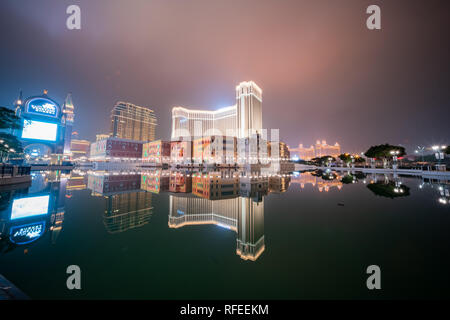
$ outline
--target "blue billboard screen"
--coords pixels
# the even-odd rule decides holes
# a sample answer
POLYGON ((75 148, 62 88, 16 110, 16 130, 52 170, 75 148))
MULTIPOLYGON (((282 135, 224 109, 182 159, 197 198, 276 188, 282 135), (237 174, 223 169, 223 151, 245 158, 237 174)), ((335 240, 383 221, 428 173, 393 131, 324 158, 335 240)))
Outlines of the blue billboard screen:
POLYGON ((41 140, 48 141, 56 141, 58 125, 55 123, 50 123, 32 120, 26 120, 25 118, 23 125, 22 138, 27 139, 41 140))
POLYGON ((48 214, 49 202, 50 195, 44 196, 31 197, 16 199, 13 201, 11 217, 10 220, 32 217, 40 215, 48 214))

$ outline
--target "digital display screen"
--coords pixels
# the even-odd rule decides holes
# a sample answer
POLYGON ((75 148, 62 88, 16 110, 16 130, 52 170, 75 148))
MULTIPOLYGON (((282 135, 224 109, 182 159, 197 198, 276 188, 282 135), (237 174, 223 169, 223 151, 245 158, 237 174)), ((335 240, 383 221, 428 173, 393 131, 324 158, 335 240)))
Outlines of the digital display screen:
POLYGON ((32 120, 24 120, 24 122, 22 134, 22 138, 27 139, 41 140, 50 141, 56 141, 58 124, 54 123, 50 123, 32 120))
POLYGON ((11 219, 12 220, 31 217, 46 214, 48 213, 49 201, 50 195, 45 196, 31 197, 16 199, 13 202, 12 208, 11 219))

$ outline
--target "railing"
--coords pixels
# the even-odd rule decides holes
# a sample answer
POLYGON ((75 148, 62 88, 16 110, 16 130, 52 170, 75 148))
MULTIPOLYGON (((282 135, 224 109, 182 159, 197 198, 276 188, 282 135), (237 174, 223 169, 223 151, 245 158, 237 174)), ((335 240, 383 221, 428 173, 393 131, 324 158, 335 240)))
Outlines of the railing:
POLYGON ((30 175, 31 170, 31 166, 18 166, 10 165, 0 164, 0 178, 30 175))

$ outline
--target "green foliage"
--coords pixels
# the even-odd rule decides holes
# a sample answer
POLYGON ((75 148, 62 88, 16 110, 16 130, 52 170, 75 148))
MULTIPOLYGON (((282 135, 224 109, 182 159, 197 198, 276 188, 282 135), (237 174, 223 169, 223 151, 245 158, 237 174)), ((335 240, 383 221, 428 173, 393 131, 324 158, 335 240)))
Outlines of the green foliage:
POLYGON ((398 151, 399 153, 395 155, 398 157, 403 157, 406 153, 404 147, 391 145, 387 144, 383 144, 383 145, 372 146, 365 152, 365 156, 370 158, 385 159, 392 157, 391 151, 398 151))
POLYGON ((354 175, 349 174, 344 176, 343 176, 341 180, 342 183, 345 184, 350 184, 354 182, 352 181, 356 181, 356 177, 352 176, 354 175))
POLYGON ((0 152, 4 154, 6 154, 11 153, 10 149, 12 149, 15 151, 12 153, 22 153, 23 151, 22 145, 21 143, 16 136, 7 133, 1 132, 0 133, 0 152))
POLYGON ((446 150, 445 148, 445 153, 448 154, 450 154, 450 146, 447 146, 446 150))
POLYGON ((351 155, 347 153, 343 154, 341 154, 339 155, 339 159, 346 163, 350 163, 352 160, 351 155))
POLYGON ((0 129, 20 129, 21 127, 20 118, 16 116, 14 110, 9 109, 5 107, 0 107, 0 129))
POLYGON ((372 183, 367 185, 367 188, 373 192, 376 195, 393 199, 393 198, 409 196, 410 194, 410 188, 405 185, 401 185, 397 187, 394 182, 383 183, 377 182, 379 183, 372 183))
POLYGON ((327 181, 335 180, 337 177, 336 173, 329 171, 324 171, 319 169, 311 173, 312 176, 314 176, 322 178, 324 180, 329 180, 327 181))

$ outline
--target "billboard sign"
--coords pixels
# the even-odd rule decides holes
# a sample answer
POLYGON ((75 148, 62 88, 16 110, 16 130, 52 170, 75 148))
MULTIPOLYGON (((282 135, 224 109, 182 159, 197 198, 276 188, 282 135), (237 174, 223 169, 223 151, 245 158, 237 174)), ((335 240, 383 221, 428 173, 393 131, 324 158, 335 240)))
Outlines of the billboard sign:
POLYGON ((35 223, 24 225, 15 226, 10 229, 10 241, 16 244, 21 245, 29 243, 34 241, 40 238, 44 234, 45 230, 45 221, 41 221, 35 223))
POLYGON ((58 124, 54 123, 50 123, 33 120, 24 119, 23 125, 22 138, 24 139, 41 140, 55 142, 57 137, 58 124))
POLYGON ((54 102, 49 99, 40 97, 36 98, 34 98, 29 100, 27 103, 26 109, 28 113, 30 113, 47 116, 52 117, 57 117, 59 108, 58 107, 54 102))

